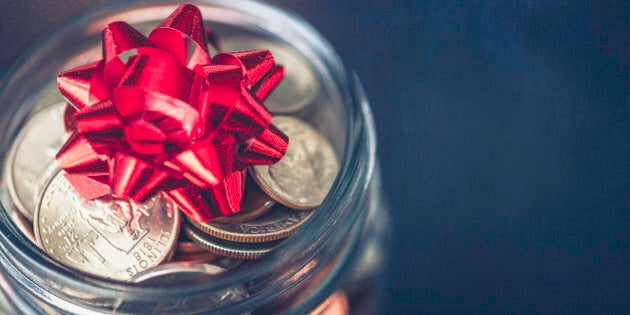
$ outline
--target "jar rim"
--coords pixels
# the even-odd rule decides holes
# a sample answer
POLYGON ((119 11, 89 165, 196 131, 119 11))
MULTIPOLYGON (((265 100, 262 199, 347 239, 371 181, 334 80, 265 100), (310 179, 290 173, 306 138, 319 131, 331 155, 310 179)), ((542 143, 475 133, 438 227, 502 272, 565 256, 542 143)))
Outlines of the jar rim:
MULTIPOLYGON (((210 281, 191 286, 171 286, 167 292, 169 296, 182 296, 216 290, 239 283, 264 270, 276 270, 289 261, 306 261, 318 252, 327 239, 323 236, 333 230, 341 229, 344 222, 354 222, 363 209, 355 205, 370 181, 375 162, 376 144, 373 124, 367 98, 356 75, 347 71, 331 44, 308 23, 295 14, 271 5, 249 0, 240 1, 237 5, 225 0, 202 0, 194 1, 202 10, 205 22, 210 20, 203 8, 220 7, 239 15, 245 23, 267 23, 256 26, 265 29, 273 29, 281 26, 292 30, 291 34, 299 37, 287 39, 302 53, 316 53, 323 58, 311 58, 315 67, 335 72, 331 77, 340 93, 346 117, 345 144, 340 165, 340 171, 327 197, 310 219, 291 238, 291 242, 282 242, 271 252, 247 264, 247 268, 236 267, 210 281)), ((164 296, 165 292, 161 287, 138 286, 133 284, 94 278, 90 277, 91 281, 83 281, 81 277, 89 277, 85 275, 78 277, 60 267, 50 263, 33 245, 24 246, 6 226, 0 224, 0 260, 10 273, 24 271, 4 256, 6 250, 16 254, 26 263, 37 268, 29 272, 44 272, 56 281, 80 288, 95 294, 114 297, 124 291, 126 295, 141 294, 145 296, 164 296)), ((112 16, 119 17, 116 13, 141 11, 150 8, 163 8, 168 13, 176 6, 170 1, 161 1, 150 5, 139 3, 109 5, 103 10, 94 10, 87 14, 73 19, 46 39, 37 43, 25 54, 3 73, 0 79, 0 106, 4 106, 3 98, 13 76, 24 75, 29 59, 37 51, 34 47, 44 48, 79 28, 97 24, 112 16)), ((13 224, 6 216, 4 211, 1 216, 4 221, 13 224)), ((7 134, 0 130, 0 137, 7 134)))

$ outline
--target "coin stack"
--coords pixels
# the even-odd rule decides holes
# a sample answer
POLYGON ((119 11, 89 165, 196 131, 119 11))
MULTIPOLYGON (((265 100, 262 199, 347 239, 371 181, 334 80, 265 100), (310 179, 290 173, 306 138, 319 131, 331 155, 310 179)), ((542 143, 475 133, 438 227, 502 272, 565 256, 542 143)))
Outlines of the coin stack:
MULTIPOLYGON (((207 223, 196 222, 182 214, 165 194, 159 194, 142 204, 110 197, 88 200, 81 198, 56 164, 55 155, 69 136, 63 125, 65 102, 44 106, 28 119, 18 134, 4 163, 4 177, 13 207, 9 215, 25 237, 37 245, 56 262, 76 272, 113 280, 155 284, 176 280, 182 281, 203 275, 214 275, 267 253, 305 223, 325 198, 338 172, 339 166, 335 150, 326 138, 301 117, 307 117, 320 91, 320 86, 308 62, 289 47, 258 38, 236 37, 223 39, 223 47, 230 51, 257 49, 269 49, 286 70, 285 78, 265 104, 274 115, 272 122, 290 138, 287 154, 275 165, 257 165, 249 168, 240 212, 235 215, 217 218, 207 223)), ((219 303, 246 297, 248 293, 242 288, 233 288, 214 302, 219 303)))

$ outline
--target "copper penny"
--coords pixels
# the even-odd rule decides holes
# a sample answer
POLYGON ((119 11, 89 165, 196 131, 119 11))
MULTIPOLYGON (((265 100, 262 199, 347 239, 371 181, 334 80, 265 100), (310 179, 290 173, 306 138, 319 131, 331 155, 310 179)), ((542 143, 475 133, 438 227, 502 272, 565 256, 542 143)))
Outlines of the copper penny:
POLYGON ((18 228, 21 233, 27 238, 35 244, 37 244, 33 229, 33 223, 30 221, 15 208, 14 208, 9 212, 9 216, 18 228))
POLYGON ((28 120, 17 136, 6 159, 4 171, 8 188, 17 209, 32 222, 35 209, 35 204, 42 185, 55 169, 55 155, 64 143, 68 136, 63 123, 63 112, 66 104, 62 102, 45 108, 36 114, 28 120))

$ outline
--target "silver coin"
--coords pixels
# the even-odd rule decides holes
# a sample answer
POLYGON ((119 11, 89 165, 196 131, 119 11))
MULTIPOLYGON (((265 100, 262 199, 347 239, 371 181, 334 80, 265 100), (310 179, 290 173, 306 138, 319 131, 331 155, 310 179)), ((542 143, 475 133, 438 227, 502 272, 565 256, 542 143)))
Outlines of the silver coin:
MULTIPOLYGON (((225 269, 216 265, 204 263, 175 262, 161 265, 144 271, 134 276, 130 281, 144 285, 166 286, 181 283, 185 283, 195 281, 200 278, 219 274, 225 272, 225 269)), ((249 297, 248 292, 241 286, 231 286, 223 290, 212 294, 208 294, 204 302, 206 307, 216 307, 240 301, 249 297)), ((158 306, 154 308, 161 313, 167 314, 169 310, 175 309, 181 306, 180 301, 167 299, 158 306)))
POLYGON ((184 226, 183 230, 187 237, 213 253, 231 258, 242 259, 255 259, 270 251, 283 240, 260 243, 244 243, 227 241, 222 239, 211 236, 198 229, 187 222, 184 226))
POLYGON ((118 280, 128 280, 136 274, 167 260, 175 249, 181 222, 180 213, 172 201, 160 194, 141 204, 119 199, 105 198, 86 201, 82 199, 66 179, 63 171, 57 171, 46 184, 37 203, 35 215, 35 235, 39 246, 54 259, 71 268, 100 277, 118 280))
POLYGON ((198 223, 188 219, 188 221, 200 230, 216 237, 226 240, 237 242, 254 243, 267 242, 276 240, 287 237, 294 233, 299 227, 311 217, 314 211, 298 211, 281 206, 276 206, 270 212, 263 216, 247 222, 237 223, 225 223, 212 221, 205 223, 198 223))
POLYGON ((250 168, 254 179, 267 194, 280 203, 294 209, 311 209, 320 205, 329 191, 338 173, 339 165, 335 151, 327 139, 306 123, 299 119, 287 116, 275 116, 271 122, 289 137, 289 145, 284 157, 274 165, 256 165, 250 168))
POLYGON ((201 263, 175 262, 160 265, 143 271, 137 274, 130 279, 130 282, 137 283, 142 283, 148 285, 167 285, 172 283, 193 281, 201 277, 211 275, 216 275, 225 272, 225 269, 211 264, 201 263))
POLYGON ((59 103, 48 107, 39 112, 28 121, 21 130, 13 144, 5 163, 5 172, 9 191, 17 209, 32 222, 36 199, 40 190, 42 182, 50 175, 56 154, 68 137, 64 127, 63 114, 65 103, 59 103))
POLYGON ((237 37, 227 37, 221 39, 221 48, 224 52, 266 49, 270 50, 277 64, 283 65, 285 69, 285 75, 282 81, 264 102, 271 113, 278 114, 289 114, 298 112, 313 104, 320 90, 320 85, 309 62, 300 54, 288 45, 283 45, 277 42, 257 37, 245 36, 239 36, 237 37))
POLYGON ((223 257, 208 251, 204 250, 204 252, 195 254, 187 254, 175 253, 173 257, 168 262, 176 262, 199 263, 212 263, 221 257, 223 257))

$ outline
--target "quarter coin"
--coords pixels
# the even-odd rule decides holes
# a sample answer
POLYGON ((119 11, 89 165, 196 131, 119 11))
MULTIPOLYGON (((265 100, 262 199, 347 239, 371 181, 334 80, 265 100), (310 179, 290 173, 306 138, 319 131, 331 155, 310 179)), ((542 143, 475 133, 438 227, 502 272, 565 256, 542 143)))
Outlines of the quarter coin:
POLYGON ((285 133, 290 139, 287 151, 280 161, 272 165, 257 165, 250 167, 250 172, 263 191, 280 203, 294 209, 311 209, 319 206, 328 193, 338 173, 339 165, 335 152, 329 141, 307 123, 297 118, 286 116, 275 116, 271 122, 285 133))
POLYGON ((63 122, 63 112, 66 104, 62 102, 45 108, 28 120, 17 136, 5 162, 5 171, 8 189, 17 209, 32 222, 37 197, 41 188, 42 182, 46 180, 54 169, 56 154, 68 137, 63 122))
POLYGON ((66 266, 92 275, 115 280, 128 280, 138 273, 163 262, 170 257, 176 245, 181 222, 180 213, 172 201, 160 194, 142 204, 113 198, 102 198, 88 201, 81 198, 64 176, 65 172, 58 169, 44 187, 36 207, 34 231, 38 245, 50 256, 66 266))
MULTIPOLYGON (((216 275, 225 272, 225 269, 216 265, 204 263, 178 262, 174 262, 161 265, 141 272, 132 277, 130 282, 146 285, 159 286, 166 286, 181 283, 188 283, 210 275, 216 275)), ((209 294, 204 302, 207 307, 215 307, 240 301, 248 297, 248 292, 241 286, 230 286, 221 291, 209 294)), ((182 307, 177 299, 173 300, 166 299, 160 306, 154 308, 166 314, 170 308, 182 307)))
POLYGON ((218 238, 212 236, 207 234, 190 224, 185 224, 183 231, 190 239, 210 251, 219 255, 239 259, 255 259, 270 251, 278 244, 283 240, 260 243, 244 243, 228 241, 218 238))
POLYGON ((190 223, 203 232, 222 239, 235 242, 254 243, 268 242, 288 237, 292 234, 305 222, 309 219, 314 211, 298 211, 278 205, 265 215, 261 217, 247 222, 239 223, 223 223, 212 221, 205 223, 198 223, 188 219, 190 223))
POLYGON ((221 47, 223 51, 240 51, 266 49, 270 50, 277 64, 284 66, 285 70, 285 75, 282 81, 264 102, 270 112, 277 114, 292 114, 303 110, 314 102, 320 90, 320 85, 309 62, 300 54, 294 49, 288 45, 284 45, 277 42, 256 37, 241 36, 221 38, 221 47))

